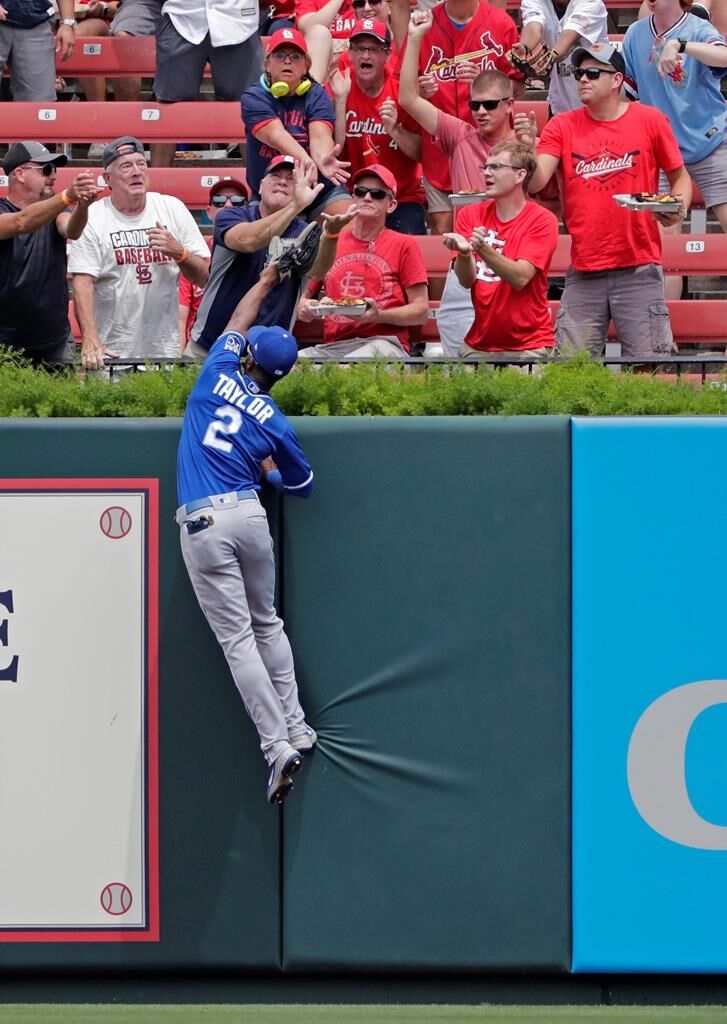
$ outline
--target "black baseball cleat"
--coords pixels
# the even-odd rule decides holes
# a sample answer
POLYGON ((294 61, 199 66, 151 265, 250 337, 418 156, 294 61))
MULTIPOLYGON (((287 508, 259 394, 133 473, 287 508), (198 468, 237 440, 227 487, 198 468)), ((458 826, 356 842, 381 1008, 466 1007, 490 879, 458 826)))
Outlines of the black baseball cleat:
POLYGON ((279 755, 271 767, 267 788, 267 800, 272 804, 280 804, 293 786, 293 778, 302 767, 302 759, 300 753, 291 746, 287 746, 279 755))
POLYGON ((313 221, 278 255, 272 255, 275 251, 273 244, 276 240, 272 239, 269 249, 270 253, 277 262, 280 281, 293 277, 303 277, 313 265, 317 255, 322 230, 322 226, 313 221))

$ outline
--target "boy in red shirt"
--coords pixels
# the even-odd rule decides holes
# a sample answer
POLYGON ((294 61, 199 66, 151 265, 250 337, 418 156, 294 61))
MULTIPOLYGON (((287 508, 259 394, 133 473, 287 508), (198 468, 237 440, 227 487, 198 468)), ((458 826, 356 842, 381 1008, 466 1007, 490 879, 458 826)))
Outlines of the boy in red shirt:
POLYGON ((494 353, 514 359, 545 357, 552 352, 554 343, 553 326, 547 298, 547 274, 557 242, 558 221, 552 213, 527 198, 527 188, 536 168, 536 161, 530 148, 515 141, 506 141, 494 147, 485 161, 484 178, 487 201, 465 207, 458 215, 457 232, 443 235, 444 244, 456 253, 454 268, 461 285, 471 290, 476 317, 462 344, 459 356, 468 359, 483 359, 494 353))
POLYGON ((425 197, 421 181, 421 139, 417 126, 405 112, 398 116, 398 81, 387 64, 391 51, 391 33, 385 24, 377 20, 365 19, 356 23, 352 33, 350 50, 352 71, 332 70, 330 81, 336 115, 335 142, 344 145, 344 158, 350 162, 352 174, 374 164, 381 164, 391 171, 397 183, 397 208, 387 217, 386 226, 408 234, 421 235, 426 233, 424 210, 425 197))
MULTIPOLYGON (((344 360, 350 357, 377 356, 389 359, 406 357, 409 350, 409 326, 424 324, 428 315, 427 271, 418 245, 414 238, 385 227, 386 216, 396 208, 397 183, 391 171, 381 165, 374 165, 361 171, 353 177, 353 191, 359 207, 352 229, 341 234, 334 263, 324 280, 326 298, 331 300, 350 299, 364 300, 367 308, 363 316, 354 318, 341 315, 327 316, 324 322, 324 343, 301 350, 300 355, 308 358, 344 360)), ((309 321, 315 317, 316 300, 311 297, 319 291, 320 282, 310 282, 308 297, 301 299, 298 313, 300 320, 309 321)))
MULTIPOLYGON (((665 295, 658 222, 665 226, 680 222, 691 201, 692 185, 667 117, 653 107, 625 101, 620 94, 625 69, 623 57, 610 43, 575 50, 571 57, 583 107, 554 116, 545 127, 538 147, 537 170, 529 186, 531 192, 543 187, 560 165, 565 223, 572 238, 572 265, 568 272, 556 328, 556 342, 562 350, 587 348, 595 355, 601 355, 612 318, 625 356, 668 356, 673 346, 665 295), (636 213, 618 206, 612 199, 615 194, 658 191, 659 168, 666 173, 672 193, 682 197, 681 211, 673 214, 636 213)), ((515 117, 515 130, 525 144, 534 145, 535 116, 520 114, 515 117)))

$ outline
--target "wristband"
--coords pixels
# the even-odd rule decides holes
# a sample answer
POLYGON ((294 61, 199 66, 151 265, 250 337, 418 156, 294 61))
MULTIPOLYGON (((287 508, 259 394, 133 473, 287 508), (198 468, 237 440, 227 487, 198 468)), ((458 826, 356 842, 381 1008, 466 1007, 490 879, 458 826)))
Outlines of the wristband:
POLYGON ((182 253, 179 258, 175 259, 175 264, 180 265, 185 261, 186 261, 189 256, 188 248, 184 247, 182 253))
POLYGON ((340 230, 338 233, 334 234, 330 234, 327 232, 323 233, 325 234, 325 238, 333 240, 333 239, 337 239, 340 236, 341 232, 340 230))
POLYGON ((678 49, 678 53, 682 54, 685 53, 686 47, 689 40, 682 38, 678 39, 679 46, 678 49))
POLYGON ((67 206, 71 204, 71 201, 68 194, 67 190, 64 189, 61 193, 60 196, 63 202, 64 206, 67 206))

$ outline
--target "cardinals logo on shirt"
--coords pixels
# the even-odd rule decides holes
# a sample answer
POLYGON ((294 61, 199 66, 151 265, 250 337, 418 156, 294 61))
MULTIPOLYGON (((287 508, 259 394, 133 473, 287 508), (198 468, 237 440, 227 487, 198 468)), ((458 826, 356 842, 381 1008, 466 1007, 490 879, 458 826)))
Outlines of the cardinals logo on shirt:
MULTIPOLYGON (((500 282, 501 278, 479 257, 475 253, 476 273, 476 280, 487 284, 500 282)), ((494 229, 490 228, 486 231, 484 242, 500 253, 504 252, 505 240, 500 238, 494 229)), ((484 231, 484 226, 479 229, 484 231)))
POLYGON ((485 32, 480 36, 481 47, 469 52, 455 55, 451 57, 445 57, 443 50, 439 47, 433 45, 424 74, 432 74, 440 81, 451 81, 456 79, 456 68, 461 63, 468 62, 479 64, 483 70, 494 65, 493 57, 499 58, 503 57, 503 47, 494 41, 489 32, 485 32))
POLYGON ((623 154, 615 154, 606 149, 590 156, 585 156, 575 153, 570 154, 573 161, 573 176, 593 184, 598 191, 613 191, 614 185, 614 178, 625 174, 633 178, 636 172, 637 159, 641 151, 637 149, 623 154))
MULTIPOLYGON (((670 79, 677 87, 685 87, 688 78, 688 74, 684 66, 684 59, 680 54, 676 59, 676 65, 673 71, 667 73, 666 77, 670 79)), ((666 41, 667 40, 659 39, 654 42, 649 58, 649 63, 657 65, 661 57, 666 41)))

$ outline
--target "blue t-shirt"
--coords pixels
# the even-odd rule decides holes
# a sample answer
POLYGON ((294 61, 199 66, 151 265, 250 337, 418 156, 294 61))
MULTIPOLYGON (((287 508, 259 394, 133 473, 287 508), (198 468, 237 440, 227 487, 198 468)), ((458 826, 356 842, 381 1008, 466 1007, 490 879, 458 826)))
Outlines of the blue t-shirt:
POLYGON ((696 42, 725 45, 723 38, 711 23, 686 12, 662 37, 655 30, 653 16, 633 23, 625 34, 623 47, 627 76, 634 84, 640 101, 660 109, 669 119, 686 164, 695 163, 705 158, 721 144, 727 133, 726 106, 720 90, 720 81, 725 72, 725 68, 711 68, 687 54, 679 54, 677 68, 673 75, 662 78, 656 69, 664 40, 681 38, 696 42))
MULTIPOLYGON (((224 238, 228 229, 241 222, 250 223, 261 218, 260 204, 254 203, 241 208, 222 208, 215 221, 214 244, 208 280, 191 334, 192 339, 206 349, 223 333, 238 302, 259 278, 266 260, 267 248, 251 253, 241 253, 225 247, 224 238)), ((289 330, 292 325, 300 282, 289 278, 274 288, 261 305, 255 325, 279 326, 289 330)), ((293 239, 305 228, 306 222, 296 217, 280 237, 293 239)))
POLYGON ((49 0, 3 0, 2 6, 7 10, 7 17, 1 24, 14 27, 25 28, 31 28, 50 19, 52 12, 52 5, 49 0))
MULTIPOLYGON (((302 148, 309 152, 309 124, 314 121, 328 122, 333 129, 335 122, 335 113, 331 99, 323 87, 316 82, 302 97, 294 95, 277 99, 259 83, 250 88, 242 95, 242 115, 246 130, 247 172, 247 181, 257 196, 264 172, 270 160, 280 152, 255 139, 252 129, 278 118, 288 132, 302 148)), ((319 180, 331 186, 329 180, 319 176, 319 180)))
POLYGON ((261 461, 272 454, 280 472, 283 492, 307 498, 312 490, 313 473, 290 424, 273 399, 250 378, 240 372, 240 355, 246 348, 245 338, 237 332, 228 332, 216 340, 188 399, 177 456, 177 491, 180 505, 211 495, 246 489, 260 490, 261 461))

